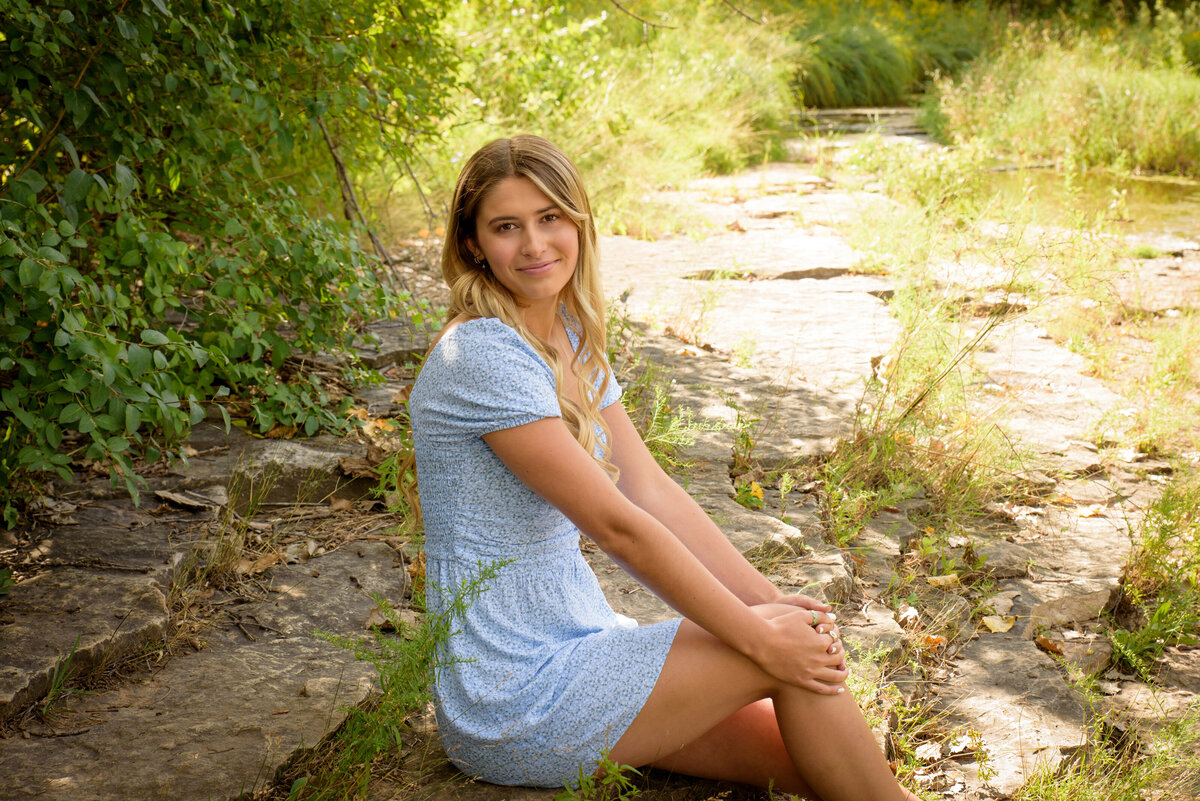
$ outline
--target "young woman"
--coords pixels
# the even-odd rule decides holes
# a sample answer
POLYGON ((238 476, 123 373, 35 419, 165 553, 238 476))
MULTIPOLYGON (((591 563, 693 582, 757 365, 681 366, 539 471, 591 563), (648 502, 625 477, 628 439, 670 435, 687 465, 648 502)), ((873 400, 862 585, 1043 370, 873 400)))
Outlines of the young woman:
POLYGON ((687 494, 656 465, 625 412, 603 350, 605 311, 598 271, 597 236, 586 193, 574 164, 552 144, 535 136, 492 141, 467 161, 457 184, 443 252, 443 273, 452 293, 450 320, 425 362, 410 401, 426 541, 428 604, 431 612, 443 612, 454 589, 476 581, 483 565, 501 566, 457 621, 434 685, 439 728, 448 756, 467 773, 500 784, 560 786, 593 771, 605 750, 613 762, 758 785, 829 801, 913 801, 896 782, 844 683, 848 674, 830 608, 804 595, 784 596, 746 561, 687 494), (580 531, 684 617, 643 627, 612 612, 578 547, 580 531))

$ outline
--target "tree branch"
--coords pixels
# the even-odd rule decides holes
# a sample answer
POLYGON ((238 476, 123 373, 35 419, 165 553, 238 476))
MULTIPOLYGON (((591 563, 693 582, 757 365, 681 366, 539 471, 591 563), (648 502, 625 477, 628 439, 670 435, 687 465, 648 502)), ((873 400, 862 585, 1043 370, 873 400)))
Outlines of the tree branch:
POLYGON ((381 262, 390 269, 385 283, 398 283, 401 289, 411 296, 408 286, 396 270, 396 264, 373 230, 367 223, 361 211, 344 164, 321 116, 315 116, 315 120, 324 137, 325 142, 333 160, 338 179, 347 219, 358 221, 366 231, 381 262))
POLYGON ((675 26, 668 25, 660 23, 656 23, 649 20, 624 7, 619 0, 610 0, 610 3, 620 11, 647 26, 666 29, 673 29, 675 26))
MULTIPOLYGON (((5 197, 13 182, 20 178, 32 165, 37 157, 41 154, 57 131, 65 115, 65 106, 53 124, 48 130, 23 166, 0 189, 0 198, 5 197)), ((107 42, 111 35, 112 27, 110 26, 105 35, 93 48, 89 54, 85 63, 72 86, 72 90, 77 90, 96 55, 107 42)), ((121 6, 117 10, 115 14, 119 15, 129 0, 122 0, 121 6)))
POLYGON ((738 7, 730 0, 721 0, 723 4, 730 8, 739 15, 756 24, 763 24, 762 20, 754 18, 738 7))

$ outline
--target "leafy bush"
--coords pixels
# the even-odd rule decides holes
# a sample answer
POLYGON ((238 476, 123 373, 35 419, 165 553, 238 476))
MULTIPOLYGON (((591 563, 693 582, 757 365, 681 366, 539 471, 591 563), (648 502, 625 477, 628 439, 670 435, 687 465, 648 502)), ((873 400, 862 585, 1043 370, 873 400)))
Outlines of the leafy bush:
POLYGON ((1200 475, 1190 472, 1177 476, 1152 505, 1133 536, 1133 545, 1121 584, 1126 601, 1144 612, 1144 624, 1133 630, 1118 628, 1113 631, 1113 642, 1118 658, 1148 680, 1165 646, 1195 642, 1200 635, 1200 475))
POLYGON ((676 227, 646 196, 653 189, 678 184, 704 173, 738 168, 770 151, 772 134, 792 110, 788 82, 794 49, 781 25, 755 25, 714 0, 675 4, 660 2, 638 5, 637 14, 669 27, 644 26, 606 1, 537 3, 524 0, 482 0, 454 5, 446 23, 459 45, 462 59, 454 122, 447 130, 440 154, 419 172, 439 199, 447 196, 463 159, 485 141, 522 132, 546 136, 571 156, 584 174, 602 229, 651 236, 676 227))
POLYGON ((340 205, 337 180, 323 180, 311 165, 330 165, 330 151, 352 155, 369 139, 383 138, 393 154, 407 156, 414 132, 443 112, 455 57, 440 35, 441 5, 431 0, 406 0, 401 13, 365 0, 329 5, 310 0, 289 3, 137 0, 110 3, 12 0, 0 23, 0 233, 0 472, 5 481, 5 519, 14 523, 13 486, 33 472, 53 470, 69 480, 72 458, 103 463, 134 492, 133 457, 140 452, 152 461, 178 450, 179 440, 206 412, 203 402, 222 397, 240 400, 260 431, 279 424, 308 432, 339 423, 327 393, 294 356, 299 353, 343 350, 352 342, 354 321, 384 314, 394 301, 359 242, 363 221, 347 201, 351 225, 313 214, 309 206, 340 205))
POLYGON ((1200 42, 1200 13, 1195 8, 1180 14, 1161 8, 1155 16, 1144 10, 1131 24, 1116 20, 1107 25, 1090 27, 1062 24, 1016 27, 1003 46, 978 61, 958 79, 938 82, 938 107, 930 117, 942 138, 958 143, 975 142, 1028 159, 1053 159, 1078 167, 1099 166, 1200 175, 1200 78, 1188 56, 1195 42, 1200 42))
POLYGON ((841 3, 830 0, 777 0, 770 4, 790 24, 801 49, 795 67, 795 91, 800 105, 812 108, 906 104, 935 75, 953 74, 984 51, 1001 16, 982 2, 953 3, 931 0, 904 2, 897 0, 872 0, 860 3, 841 3))

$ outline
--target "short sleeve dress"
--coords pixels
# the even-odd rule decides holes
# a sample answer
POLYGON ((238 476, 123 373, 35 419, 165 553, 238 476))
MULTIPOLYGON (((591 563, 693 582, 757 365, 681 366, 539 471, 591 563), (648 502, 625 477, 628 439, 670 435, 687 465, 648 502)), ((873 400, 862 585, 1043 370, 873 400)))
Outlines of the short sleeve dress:
MULTIPOLYGON (((434 701, 442 742, 450 759, 467 773, 495 784, 550 786, 577 785, 580 775, 593 773, 602 752, 616 743, 645 703, 659 675, 680 620, 644 626, 613 613, 580 550, 578 529, 559 511, 523 484, 494 454, 481 436, 560 414, 552 369, 515 330, 493 317, 462 322, 442 337, 428 356, 410 396, 410 411, 426 539, 427 601, 430 612, 443 612, 452 593, 477 577, 482 565, 504 564, 456 622, 435 680, 434 701)), ((612 380, 602 397, 601 408, 619 400, 620 391, 612 380)))

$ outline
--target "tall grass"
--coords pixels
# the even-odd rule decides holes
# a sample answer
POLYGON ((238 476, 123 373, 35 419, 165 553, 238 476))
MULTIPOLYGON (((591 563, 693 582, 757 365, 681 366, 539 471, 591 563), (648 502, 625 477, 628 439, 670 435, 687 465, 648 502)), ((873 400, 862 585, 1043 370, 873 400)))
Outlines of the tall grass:
POLYGON ((928 121, 943 138, 956 143, 974 142, 1028 160, 1052 160, 1080 167, 1103 166, 1126 170, 1144 170, 1200 176, 1200 76, 1190 58, 1200 58, 1200 10, 1194 6, 1179 13, 1160 7, 1153 14, 1144 7, 1130 23, 1115 17, 1104 24, 1055 22, 1011 26, 1005 41, 956 78, 939 79, 928 121))
POLYGON ((484 0, 453 5, 445 22, 463 60, 459 74, 445 76, 459 86, 454 115, 443 121, 441 141, 425 150, 425 162, 410 166, 429 197, 426 209, 411 192, 394 194, 389 189, 410 178, 394 164, 365 179, 367 196, 382 208, 394 234, 406 236, 439 223, 461 162, 484 141, 520 132, 540 134, 559 144, 576 162, 587 179, 602 229, 647 237, 683 228, 694 221, 677 219, 650 192, 708 173, 729 171, 778 155, 779 134, 793 128, 796 108, 908 103, 933 75, 955 72, 984 49, 1001 17, 981 0, 953 4, 944 0, 879 0, 850 4, 821 0, 777 0, 744 6, 753 15, 766 11, 761 23, 747 19, 719 0, 700 0, 685 4, 648 0, 635 5, 642 22, 603 0, 545 3, 528 0, 484 0))
POLYGON ((934 75, 955 73, 984 50, 1003 16, 983 2, 950 3, 939 0, 868 0, 858 3, 844 3, 831 0, 779 0, 769 5, 788 22, 801 49, 796 63, 795 84, 799 105, 812 108, 908 104, 934 75))
MULTIPOLYGON (((416 172, 431 193, 435 212, 440 214, 464 159, 487 140, 519 133, 534 133, 552 140, 574 159, 586 179, 602 229, 649 236, 679 227, 648 196, 653 189, 674 186, 704 173, 733 171, 772 152, 774 134, 791 111, 789 79, 796 49, 783 26, 754 24, 718 2, 637 4, 637 14, 666 27, 645 26, 602 1, 549 4, 521 0, 487 0, 455 4, 447 21, 464 59, 459 84, 456 116, 448 121, 442 143, 416 172)), ((393 221, 398 229, 419 227, 403 217, 413 210, 401 208, 393 221)))

